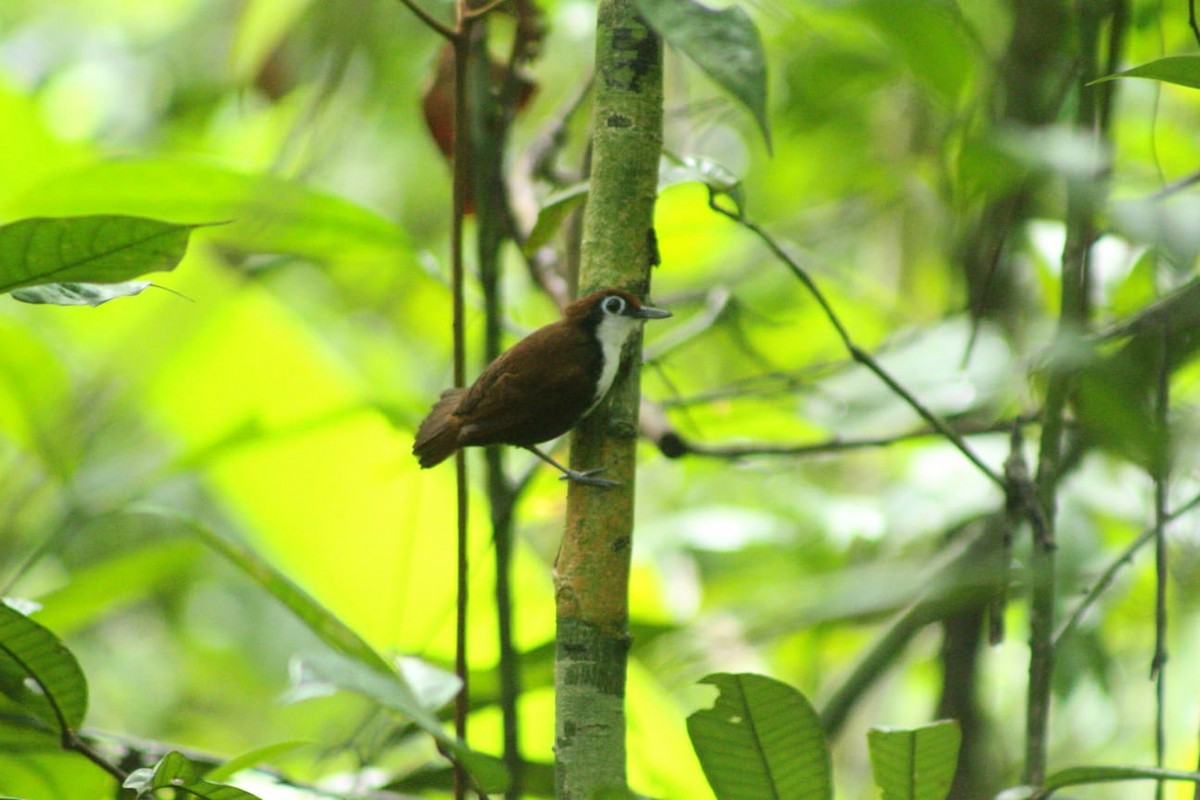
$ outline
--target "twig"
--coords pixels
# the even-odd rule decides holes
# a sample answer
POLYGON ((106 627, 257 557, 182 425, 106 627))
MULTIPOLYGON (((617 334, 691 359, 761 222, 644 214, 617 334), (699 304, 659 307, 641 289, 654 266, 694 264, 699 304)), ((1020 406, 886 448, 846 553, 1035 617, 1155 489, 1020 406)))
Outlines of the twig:
POLYGON ((712 209, 755 233, 806 287, 817 302, 854 361, 864 366, 881 380, 933 428, 946 438, 991 481, 1002 489, 1006 486, 1003 477, 981 459, 968 445, 963 438, 956 433, 937 415, 925 406, 893 377, 871 356, 855 344, 844 325, 813 279, 766 231, 743 215, 740 210, 736 213, 722 207, 716 202, 717 192, 710 189, 709 204, 712 209))
POLYGON ((461 33, 442 23, 431 15, 414 0, 398 0, 404 5, 429 28, 452 44, 457 44, 461 33))
MULTIPOLYGON (((1158 349, 1159 359, 1155 408, 1155 425, 1152 456, 1155 502, 1154 536, 1155 540, 1155 645, 1150 672, 1151 680, 1155 681, 1156 708, 1155 729, 1156 766, 1163 768, 1166 748, 1166 692, 1164 667, 1168 658, 1166 639, 1168 631, 1167 593, 1168 587, 1168 557, 1165 533, 1171 457, 1170 451, 1169 418, 1171 356, 1169 323, 1164 322, 1161 331, 1161 343, 1158 349)), ((1159 779, 1155 791, 1157 800, 1162 800, 1165 784, 1159 779)))
POLYGON ((79 753, 101 769, 123 784, 129 773, 109 761, 90 745, 73 731, 69 730, 63 732, 62 743, 64 749, 79 753))
POLYGON ((723 315, 731 300, 732 295, 728 288, 723 286, 715 286, 707 293, 703 310, 682 324, 674 326, 668 334, 656 340, 653 345, 644 347, 643 354, 644 363, 656 361, 672 350, 682 346, 712 328, 723 315))
MULTIPOLYGON (((1111 585, 1120 569, 1130 563, 1138 551, 1155 538, 1156 526, 1150 526, 1140 533, 1099 576, 1086 594, 1063 622, 1055 634, 1053 642, 1056 649, 1075 630, 1088 610, 1111 585)), ((1182 506, 1165 515, 1164 522, 1169 524, 1184 515, 1200 507, 1200 494, 1197 494, 1182 506)))
MULTIPOLYGON (((823 441, 803 444, 777 444, 753 443, 734 445, 709 445, 685 439, 672 429, 648 431, 644 429, 643 433, 657 444, 663 436, 670 435, 682 450, 678 455, 691 455, 734 460, 758 456, 801 457, 864 449, 886 447, 912 440, 941 436, 941 432, 931 429, 924 429, 886 436, 851 439, 835 437, 823 441)), ((957 426, 956 433, 961 436, 980 435, 1009 432, 1015 425, 1025 425, 1036 421, 1030 416, 1023 416, 1012 420, 974 426, 957 426)))
MULTIPOLYGON (((468 175, 470 147, 467 80, 470 57, 471 20, 463 18, 463 0, 456 1, 457 29, 452 39, 455 65, 454 100, 455 110, 451 241, 454 357, 454 386, 465 387, 465 312, 464 221, 469 192, 468 175)), ((467 461, 462 449, 455 454, 457 519, 456 530, 456 633, 455 672, 461 682, 461 688, 455 699, 454 726, 456 737, 465 744, 467 740, 467 721, 470 709, 468 648, 469 562, 467 461)), ((471 777, 459 759, 455 759, 454 800, 465 800, 471 777)))
POLYGON ((475 19, 485 15, 499 6, 509 0, 490 0, 492 1, 478 8, 468 8, 464 13, 464 18, 475 19))
POLYGON ((1200 44, 1200 26, 1197 22, 1197 18, 1195 6, 1195 0, 1189 0, 1189 25, 1196 39, 1198 44, 1200 44))

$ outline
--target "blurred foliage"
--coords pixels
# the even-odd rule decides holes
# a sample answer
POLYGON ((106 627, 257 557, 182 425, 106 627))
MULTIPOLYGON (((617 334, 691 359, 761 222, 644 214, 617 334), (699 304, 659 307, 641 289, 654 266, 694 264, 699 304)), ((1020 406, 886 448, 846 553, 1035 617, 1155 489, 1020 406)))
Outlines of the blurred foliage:
MULTIPOLYGON (((0 224, 48 214, 137 214, 186 225, 231 221, 193 231, 186 259, 140 295, 86 309, 0 304, 0 588, 41 606, 31 617, 68 643, 88 679, 87 737, 131 772, 179 751, 198 764, 243 759, 263 769, 221 778, 268 799, 408 786, 444 766, 431 741, 356 694, 304 690, 288 673, 322 645, 308 626, 217 551, 127 510, 147 504, 169 508, 245 543, 376 649, 447 665, 453 656, 453 470, 419 471, 409 452, 413 427, 451 377, 447 269, 450 174, 421 117, 421 92, 433 80, 440 41, 397 2, 306 0, 7 0, 0 4, 0 224)), ((1150 80, 1117 80, 1112 148, 1099 153, 1073 129, 1072 4, 1044 3, 1048 62, 1012 55, 1015 1, 771 0, 744 5, 764 36, 773 155, 768 156, 755 120, 683 57, 668 54, 667 149, 677 163, 716 164, 739 178, 745 208, 817 281, 856 342, 933 410, 972 435, 969 443, 998 472, 1008 452, 1007 422, 1038 409, 1049 374, 1079 371, 1077 458, 1058 493, 1060 616, 1153 520, 1153 469, 1169 441, 1172 509, 1197 494, 1195 315, 1188 302, 1199 242, 1194 189, 1155 194, 1198 169, 1200 93, 1150 80), (1054 342, 1067 183, 1094 178, 1098 166, 1112 184, 1092 258, 1091 306, 1099 335, 1054 342), (1170 431, 1152 426, 1164 318, 1172 336, 1170 431), (976 269, 992 252, 1005 268, 995 281, 976 269)), ((632 606, 635 637, 628 689, 630 781, 636 792, 669 799, 711 797, 684 721, 713 698, 697 681, 713 672, 766 672, 804 692, 820 712, 902 609, 934 603, 830 740, 839 797, 874 797, 865 733, 870 726, 917 726, 943 715, 948 641, 931 624, 979 579, 944 557, 1004 507, 1002 493, 942 438, 921 435, 876 448, 847 445, 921 431, 917 415, 848 355, 814 298, 749 231, 708 209, 706 188, 684 180, 661 191, 654 296, 677 320, 649 332, 642 393, 663 408, 677 435, 709 448, 833 444, 811 455, 667 458, 642 448, 632 606)), ((1145 677, 1154 647, 1155 572, 1142 552, 1058 648, 1050 764, 1154 764, 1154 687, 1145 677)), ((594 8, 578 0, 543 0, 543 50, 528 70, 537 90, 513 127, 511 170, 556 127, 566 142, 513 207, 520 219, 535 219, 541 201, 578 184, 587 113, 563 116, 587 79, 594 8)), ((515 628, 523 666, 522 750, 538 766, 552 761, 553 565, 566 493, 553 475, 539 469, 517 512, 515 628)), ((1015 544, 1006 638, 972 650, 971 701, 979 797, 1020 782, 1027 659, 1023 533, 1015 544)), ((1196 765, 1199 541, 1193 514, 1170 527, 1167 766, 1196 765)), ((43 730, 20 724, 19 708, 0 700, 0 793, 32 800, 113 798, 112 779, 43 730)), ((472 494, 472 747, 497 754, 496 641, 485 495, 472 494)), ((1131 2, 1120 69, 1194 48, 1181 7, 1131 2)), ((552 319, 555 313, 514 246, 502 281, 512 337, 552 319)), ((1080 798, 1150 797, 1149 783, 1071 789, 1080 798)), ((476 290, 468 292, 471 353, 481 352, 482 314, 476 290)), ((562 251, 569 223, 544 240, 562 251)))

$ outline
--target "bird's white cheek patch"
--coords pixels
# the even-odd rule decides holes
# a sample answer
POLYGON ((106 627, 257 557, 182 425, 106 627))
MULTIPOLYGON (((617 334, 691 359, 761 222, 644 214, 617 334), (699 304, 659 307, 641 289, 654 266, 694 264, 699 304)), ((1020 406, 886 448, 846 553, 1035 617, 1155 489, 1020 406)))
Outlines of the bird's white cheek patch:
POLYGON ((606 396, 614 380, 621 361, 622 351, 630 336, 635 330, 640 321, 629 317, 606 315, 597 327, 597 337, 603 351, 603 369, 598 381, 593 402, 593 408, 606 396))

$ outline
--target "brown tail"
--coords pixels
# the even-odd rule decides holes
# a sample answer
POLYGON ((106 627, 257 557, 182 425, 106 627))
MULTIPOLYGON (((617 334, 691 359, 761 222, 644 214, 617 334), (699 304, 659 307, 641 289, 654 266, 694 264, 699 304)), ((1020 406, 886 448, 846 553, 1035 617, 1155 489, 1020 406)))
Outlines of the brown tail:
POLYGON ((458 406, 466 389, 459 388, 444 391, 430 412, 420 425, 416 434, 413 447, 413 452, 422 468, 429 468, 445 460, 458 449, 459 421, 453 417, 453 412, 458 406))

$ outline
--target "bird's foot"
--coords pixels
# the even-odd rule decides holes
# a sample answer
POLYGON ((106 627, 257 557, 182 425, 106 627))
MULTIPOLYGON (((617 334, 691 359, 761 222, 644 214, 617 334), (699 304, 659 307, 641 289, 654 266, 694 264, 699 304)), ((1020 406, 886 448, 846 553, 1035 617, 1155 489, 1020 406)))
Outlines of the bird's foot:
POLYGON ((621 485, 619 482, 593 476, 605 470, 605 466, 584 471, 570 470, 564 470, 559 480, 563 480, 578 484, 603 488, 613 488, 621 485))

